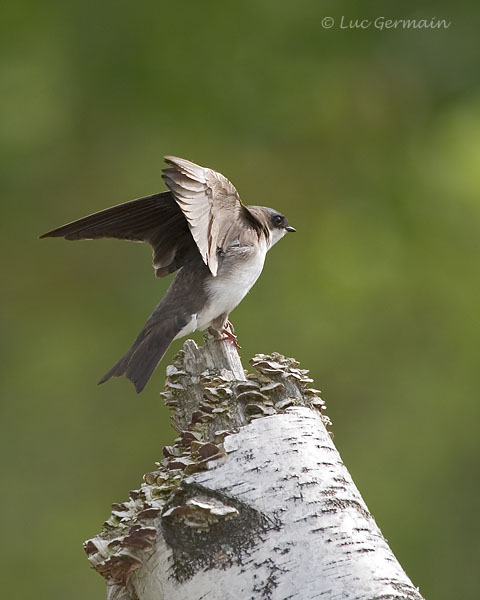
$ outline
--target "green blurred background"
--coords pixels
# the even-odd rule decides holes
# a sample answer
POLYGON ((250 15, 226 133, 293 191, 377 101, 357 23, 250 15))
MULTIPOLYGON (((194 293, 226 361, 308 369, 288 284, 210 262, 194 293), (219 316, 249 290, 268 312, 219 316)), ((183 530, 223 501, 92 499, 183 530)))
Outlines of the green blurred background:
POLYGON ((263 0, 236 2, 37 2, 21 0, 3 6, 0 110, 2 282, 1 414, 2 502, 2 594, 8 598, 104 599, 104 580, 90 569, 80 544, 99 530, 112 502, 124 500, 174 436, 160 398, 166 363, 182 344, 177 341, 140 397, 124 379, 97 388, 96 381, 125 351, 170 282, 153 278, 149 247, 112 240, 76 243, 36 239, 39 233, 102 208, 164 189, 160 176, 163 154, 176 154, 214 168, 231 178, 247 204, 265 204, 283 211, 299 232, 274 247, 258 284, 233 315, 245 365, 256 352, 278 351, 301 360, 325 394, 338 448, 397 557, 426 598, 478 598, 479 389, 480 119, 478 4, 408 2, 389 8, 383 3, 263 0), (447 30, 340 30, 339 16, 350 18, 442 18, 453 23, 447 30), (321 28, 325 15, 338 19, 332 30, 321 28))

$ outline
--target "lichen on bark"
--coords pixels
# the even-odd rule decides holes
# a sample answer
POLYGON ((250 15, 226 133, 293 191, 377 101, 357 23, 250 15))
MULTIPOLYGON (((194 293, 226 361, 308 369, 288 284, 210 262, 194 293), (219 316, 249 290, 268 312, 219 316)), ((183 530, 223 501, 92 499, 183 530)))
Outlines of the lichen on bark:
POLYGON ((307 372, 293 359, 277 354, 258 354, 250 361, 255 372, 244 371, 235 348, 207 334, 205 346, 200 348, 190 339, 168 368, 163 399, 173 412, 172 422, 179 436, 164 451, 154 470, 144 475, 141 487, 131 492, 127 502, 116 503, 101 532, 84 544, 91 565, 107 579, 110 600, 124 598, 144 600, 209 598, 226 600, 239 598, 310 599, 322 592, 324 598, 388 598, 417 600, 421 597, 395 559, 342 462, 326 428, 331 424, 324 412, 325 405, 307 372))

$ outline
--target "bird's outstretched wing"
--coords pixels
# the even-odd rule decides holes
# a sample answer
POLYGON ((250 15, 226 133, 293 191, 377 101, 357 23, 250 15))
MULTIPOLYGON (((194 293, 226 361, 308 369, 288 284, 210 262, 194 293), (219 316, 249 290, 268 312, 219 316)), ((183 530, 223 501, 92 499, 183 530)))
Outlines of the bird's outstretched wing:
POLYGON ((114 206, 65 225, 44 234, 40 237, 63 237, 68 240, 111 238, 147 242, 153 247, 153 264, 158 278, 179 269, 197 250, 212 274, 216 277, 218 266, 217 250, 227 245, 238 232, 238 226, 248 227, 260 233, 264 228, 256 217, 242 204, 235 188, 223 175, 210 169, 202 167, 184 159, 166 156, 165 161, 171 166, 163 170, 163 177, 170 190, 114 206))
POLYGON ((218 258, 217 250, 227 245, 238 232, 238 226, 249 227, 260 233, 264 228, 253 214, 243 205, 235 188, 229 180, 218 172, 195 164, 187 160, 167 155, 164 160, 171 166, 163 170, 163 178, 185 216, 190 230, 203 260, 208 267, 213 276, 217 276, 218 258))
POLYGON ((153 265, 159 278, 180 268, 187 257, 197 250, 185 218, 177 203, 170 192, 163 192, 121 204, 98 212, 43 234, 40 238, 51 237, 63 237, 68 240, 113 238, 150 243, 153 249, 153 265))

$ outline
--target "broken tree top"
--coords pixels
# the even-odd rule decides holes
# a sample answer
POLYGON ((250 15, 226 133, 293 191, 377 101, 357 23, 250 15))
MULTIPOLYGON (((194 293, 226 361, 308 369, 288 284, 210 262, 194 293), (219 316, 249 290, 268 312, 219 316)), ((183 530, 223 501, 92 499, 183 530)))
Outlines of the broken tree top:
POLYGON ((107 579, 108 599, 170 600, 268 598, 273 600, 322 598, 365 598, 418 599, 422 598, 396 560, 354 484, 326 429, 330 422, 323 412, 324 403, 305 369, 300 369, 298 362, 275 353, 268 355, 258 354, 250 361, 256 373, 246 373, 233 346, 206 336, 206 346, 199 348, 190 339, 168 368, 163 399, 173 410, 173 424, 179 435, 171 446, 166 446, 155 470, 145 475, 140 489, 130 492, 130 500, 115 505, 100 534, 84 543, 91 566, 107 579))

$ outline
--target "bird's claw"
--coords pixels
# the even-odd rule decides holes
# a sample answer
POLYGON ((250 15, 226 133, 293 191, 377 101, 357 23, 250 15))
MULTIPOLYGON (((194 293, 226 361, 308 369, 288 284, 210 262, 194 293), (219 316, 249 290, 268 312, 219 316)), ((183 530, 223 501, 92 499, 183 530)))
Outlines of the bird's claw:
POLYGON ((221 332, 222 333, 224 337, 220 337, 220 341, 230 341, 237 349, 241 349, 241 347, 238 342, 237 338, 233 332, 233 325, 229 322, 231 321, 227 321, 224 327, 221 332))

